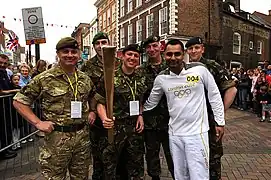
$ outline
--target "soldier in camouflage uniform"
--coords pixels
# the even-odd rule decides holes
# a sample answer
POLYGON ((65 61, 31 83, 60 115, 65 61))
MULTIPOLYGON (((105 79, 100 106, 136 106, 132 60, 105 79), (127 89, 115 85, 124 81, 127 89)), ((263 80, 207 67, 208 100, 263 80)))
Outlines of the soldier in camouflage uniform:
POLYGON ((38 129, 46 133, 44 139, 44 143, 40 150, 39 162, 43 176, 47 179, 54 180, 59 180, 66 179, 67 170, 69 171, 70 179, 74 179, 87 180, 90 165, 89 130, 87 125, 90 113, 89 102, 89 97, 94 97, 95 88, 90 78, 80 71, 76 69, 76 64, 80 58, 80 50, 77 42, 74 38, 68 37, 62 39, 57 43, 56 48, 59 59, 59 65, 38 75, 14 97, 14 106, 20 114, 38 129), (30 107, 39 97, 42 101, 43 117, 43 122, 34 114, 30 107))
MULTIPOLYGON (((135 179, 133 180, 141 179, 144 175, 144 161, 143 157, 144 153, 144 144, 143 137, 141 133, 144 128, 143 118, 141 113, 142 111, 142 104, 143 94, 146 88, 144 75, 135 68, 139 64, 140 51, 138 45, 132 44, 123 49, 123 62, 120 68, 115 72, 114 83, 114 99, 113 106, 114 104, 113 112, 115 117, 114 121, 107 117, 105 107, 105 99, 98 102, 97 110, 105 128, 112 128, 114 125, 114 141, 112 144, 108 144, 106 148, 103 152, 103 158, 105 178, 107 180, 116 180, 116 168, 121 152, 125 149, 127 153, 127 162, 126 166, 128 171, 128 179, 135 179)), ((105 90, 103 86, 102 88, 97 90, 105 98, 105 90)))
MULTIPOLYGON (((159 104, 154 110, 150 111, 144 112, 145 125, 144 136, 146 148, 146 152, 147 170, 148 174, 152 179, 156 180, 160 179, 161 170, 160 159, 159 154, 161 145, 162 145, 170 173, 174 177, 173 163, 169 147, 169 143, 168 126, 169 116, 165 94, 164 96, 159 104)), ((146 78, 147 91, 144 97, 146 101, 152 89, 154 80, 159 73, 167 68, 166 62, 161 55, 160 36, 151 36, 144 42, 143 46, 146 50, 148 57, 148 61, 142 64, 141 69, 143 71, 146 78)))
MULTIPOLYGON (((106 147, 107 143, 107 131, 103 126, 101 121, 99 117, 95 117, 91 123, 90 133, 91 147, 93 159, 93 170, 92 179, 95 180, 102 180, 103 178, 103 173, 102 152, 105 147, 106 147)), ((81 71, 85 72, 91 79, 97 89, 99 89, 102 85, 103 87, 103 74, 104 76, 103 69, 102 54, 101 47, 104 45, 109 45, 109 39, 107 34, 102 32, 98 32, 94 37, 92 42, 94 46, 95 52, 96 50, 96 55, 92 58, 90 60, 86 61, 84 65, 82 66, 81 71)), ((127 171, 125 171, 123 167, 121 172, 116 173, 122 177, 119 178, 127 179, 127 171)), ((120 60, 116 58, 116 68, 120 66, 120 60)), ((122 161, 126 161, 123 158, 121 162, 120 160, 120 165, 123 165, 122 161)), ((95 107, 96 102, 92 101, 92 103, 95 107)))
MULTIPOLYGON (((227 71, 223 68, 215 61, 203 58, 202 55, 204 52, 204 48, 202 39, 198 37, 194 37, 189 40, 186 44, 187 52, 190 58, 190 61, 195 62, 200 62, 206 65, 206 66, 213 76, 220 91, 224 104, 225 111, 228 109, 234 100, 237 91, 235 82, 229 78, 227 71)), ((209 124, 210 128, 209 133, 209 138, 210 156, 209 160, 210 168, 210 180, 221 180, 221 157, 223 156, 223 152, 222 139, 217 142, 217 136, 215 128, 217 123, 214 120, 214 116, 210 106, 209 102, 207 102, 208 107, 207 105, 209 124)))

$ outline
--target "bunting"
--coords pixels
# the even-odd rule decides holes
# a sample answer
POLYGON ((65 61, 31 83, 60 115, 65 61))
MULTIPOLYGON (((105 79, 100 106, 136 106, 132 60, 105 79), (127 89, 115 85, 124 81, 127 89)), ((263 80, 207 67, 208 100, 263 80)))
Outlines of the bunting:
MULTIPOLYGON (((66 25, 62 24, 58 24, 46 22, 45 25, 45 27, 53 27, 68 28, 76 28, 76 26, 66 25)), ((7 18, 7 17, 3 15, 4 16, 0 16, 0 19, 2 19, 2 21, 8 20, 12 20, 16 22, 21 22, 21 24, 23 20, 20 18, 7 18)))

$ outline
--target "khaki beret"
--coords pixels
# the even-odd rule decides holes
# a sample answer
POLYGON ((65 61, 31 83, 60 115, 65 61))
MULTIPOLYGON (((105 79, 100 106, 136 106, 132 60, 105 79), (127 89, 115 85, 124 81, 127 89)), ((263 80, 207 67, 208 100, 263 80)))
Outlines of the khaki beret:
POLYGON ((64 38, 63 38, 58 42, 56 46, 56 50, 58 51, 65 48, 79 49, 79 46, 77 41, 75 41, 77 40, 71 37, 66 37, 64 38))

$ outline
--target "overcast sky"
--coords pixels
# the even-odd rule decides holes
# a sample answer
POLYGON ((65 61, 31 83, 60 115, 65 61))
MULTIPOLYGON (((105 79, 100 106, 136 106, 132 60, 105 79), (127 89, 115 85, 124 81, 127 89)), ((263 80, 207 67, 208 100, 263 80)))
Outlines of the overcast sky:
MULTIPOLYGON (((1 6, 0 16, 0 20, 5 22, 5 27, 8 29, 12 29, 19 37, 20 44, 25 47, 25 42, 23 24, 22 22, 16 21, 12 18, 22 18, 22 14, 21 9, 23 8, 38 7, 42 7, 44 23, 64 25, 73 26, 68 28, 64 28, 53 26, 45 27, 45 31, 46 35, 47 43, 41 45, 41 58, 52 62, 54 61, 55 53, 55 46, 58 40, 63 37, 70 35, 74 29, 80 22, 84 22, 89 23, 95 16, 97 11, 93 4, 94 4, 96 0, 33 0, 0 0, 1 6), (1 17, 3 16, 7 17, 4 19, 1 17)), ((267 14, 269 9, 271 9, 271 0, 241 0, 241 9, 250 12, 259 11, 263 13, 267 14)), ((32 48, 32 53, 34 50, 32 48)))

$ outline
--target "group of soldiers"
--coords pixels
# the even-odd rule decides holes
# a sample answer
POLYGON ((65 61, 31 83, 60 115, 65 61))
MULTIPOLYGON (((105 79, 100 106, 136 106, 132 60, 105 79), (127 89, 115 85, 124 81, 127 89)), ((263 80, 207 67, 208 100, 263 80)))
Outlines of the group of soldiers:
MULTIPOLYGON (((122 59, 115 58, 114 97, 113 109, 114 119, 107 118, 106 105, 106 92, 104 81, 102 46, 111 45, 107 33, 99 32, 95 36, 92 42, 96 53, 94 57, 84 63, 81 70, 77 69, 77 63, 80 58, 80 52, 78 43, 74 38, 68 37, 61 39, 56 46, 56 52, 59 58, 58 65, 38 75, 14 97, 14 106, 21 115, 38 129, 46 133, 43 146, 40 147, 40 154, 39 161, 43 176, 47 179, 65 179, 68 170, 71 179, 81 180, 88 179, 91 154, 93 158, 93 169, 92 180, 135 179, 144 179, 144 153, 146 157, 148 175, 155 180, 160 179, 161 169, 159 154, 162 145, 169 171, 174 179, 174 166, 170 151, 168 128, 170 116, 168 110, 167 99, 164 95, 158 105, 152 110, 143 112, 143 108, 152 90, 155 79, 160 73, 168 68, 168 64, 162 54, 159 36, 151 36, 144 41, 143 48, 136 44, 131 44, 122 49, 122 59), (32 111, 30 107, 36 99, 42 99, 43 118, 39 119, 32 111), (114 128, 114 143, 108 143, 107 129, 114 128), (139 66, 142 49, 146 50, 148 61, 139 66)), ((204 46, 201 38, 196 37, 189 40, 186 45, 187 52, 191 61, 204 63, 214 77, 223 99, 225 111, 230 107, 236 93, 235 83, 228 76, 227 71, 214 61, 203 58, 204 46)), ((215 118, 207 100, 208 117, 210 129, 209 133, 210 155, 209 162, 210 180, 221 180, 221 158, 223 154, 222 137, 217 138, 215 118)), ((179 56, 176 52, 171 56, 179 56)), ((179 171, 179 169, 175 167, 175 171, 179 171)))

